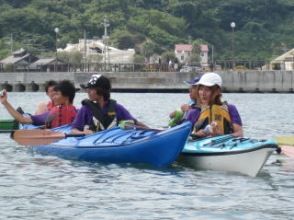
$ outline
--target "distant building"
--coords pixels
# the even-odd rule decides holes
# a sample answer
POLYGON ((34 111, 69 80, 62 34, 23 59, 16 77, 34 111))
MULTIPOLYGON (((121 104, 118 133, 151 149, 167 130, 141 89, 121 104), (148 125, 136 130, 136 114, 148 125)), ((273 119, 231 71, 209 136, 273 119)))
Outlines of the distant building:
POLYGON ((284 70, 289 71, 294 70, 294 48, 289 51, 281 55, 270 62, 270 70, 284 70))
POLYGON ((189 64, 191 63, 191 59, 193 46, 190 44, 176 44, 175 47, 175 55, 179 62, 179 63, 184 64, 189 64))
POLYGON ((77 51, 84 55, 83 56, 83 57, 92 62, 97 62, 97 60, 103 63, 107 62, 108 63, 114 63, 112 64, 121 63, 133 63, 135 53, 135 49, 122 50, 109 46, 105 45, 102 40, 97 39, 87 39, 86 41, 83 39, 79 39, 79 43, 75 44, 67 44, 67 46, 63 49, 58 48, 58 52, 72 52, 77 51), (100 60, 97 59, 97 57, 100 57, 100 60))
POLYGON ((63 71, 68 71, 68 65, 58 59, 54 58, 41 58, 30 65, 29 68, 32 71, 49 72, 58 71, 65 72, 63 71))
POLYGON ((7 57, 0 61, 0 65, 2 72, 3 70, 12 71, 23 71, 28 70, 29 65, 39 59, 35 56, 29 53, 25 50, 22 48, 19 50, 14 52, 11 56, 7 57))
POLYGON ((208 45, 204 44, 201 44, 200 47, 200 63, 202 67, 207 67, 208 65, 208 51, 209 53, 208 45))
MULTIPOLYGON (((175 47, 175 55, 181 64, 186 64, 184 65, 191 64, 192 53, 193 47, 191 44, 176 44, 175 47)), ((207 67, 208 65, 208 54, 209 50, 208 49, 208 45, 203 44, 199 45, 200 49, 199 47, 200 55, 199 53, 200 59, 200 65, 203 67, 207 67)))

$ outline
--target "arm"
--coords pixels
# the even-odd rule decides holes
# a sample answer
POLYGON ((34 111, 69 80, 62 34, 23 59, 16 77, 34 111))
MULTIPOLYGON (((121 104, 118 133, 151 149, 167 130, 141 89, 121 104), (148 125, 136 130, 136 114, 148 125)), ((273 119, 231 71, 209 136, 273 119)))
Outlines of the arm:
POLYGON ((243 137, 243 129, 241 125, 237 124, 234 123, 233 126, 233 131, 232 135, 236 137, 243 137))
POLYGON ((32 121, 31 117, 25 117, 14 109, 12 105, 8 102, 7 97, 7 93, 8 92, 4 91, 3 96, 0 96, 0 101, 7 110, 10 115, 19 122, 25 124, 31 124, 32 122, 32 121))
POLYGON ((181 110, 184 112, 186 112, 190 110, 191 108, 192 107, 188 104, 184 104, 181 106, 181 110))
POLYGON ((76 129, 78 128, 73 128, 71 131, 72 134, 85 134, 86 135, 95 133, 93 131, 88 129, 84 129, 83 131, 76 129))
POLYGON ((148 126, 141 122, 136 120, 135 123, 135 125, 139 125, 137 126, 144 128, 150 128, 148 126))
POLYGON ((38 107, 37 105, 37 111, 36 109, 35 115, 37 115, 42 114, 48 111, 47 107, 47 103, 45 102, 41 102, 43 103, 39 103, 38 107))
POLYGON ((90 134, 94 133, 93 131, 89 129, 89 125, 91 120, 92 115, 89 115, 89 110, 84 106, 82 106, 78 112, 72 124, 72 131, 70 131, 74 134, 90 134))
POLYGON ((144 128, 148 128, 148 126, 134 118, 126 108, 121 105, 117 103, 115 110, 116 110, 117 116, 117 121, 119 122, 123 120, 133 120, 135 123, 135 125, 139 125, 137 126, 144 128))
POLYGON ((239 113, 237 109, 234 105, 230 105, 228 106, 229 108, 229 113, 232 121, 232 125, 233 131, 232 135, 238 137, 242 137, 243 135, 242 121, 239 113))

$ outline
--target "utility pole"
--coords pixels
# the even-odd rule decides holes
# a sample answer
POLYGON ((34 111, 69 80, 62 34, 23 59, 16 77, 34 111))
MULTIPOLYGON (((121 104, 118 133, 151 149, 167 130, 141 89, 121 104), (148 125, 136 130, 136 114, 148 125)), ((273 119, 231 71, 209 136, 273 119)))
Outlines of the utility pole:
POLYGON ((214 71, 214 47, 215 46, 211 45, 211 61, 212 65, 211 63, 212 67, 212 71, 214 71))
POLYGON ((54 28, 55 36, 55 60, 54 71, 55 73, 57 69, 58 59, 57 54, 58 44, 57 46, 58 38, 59 28, 57 27, 54 28))
POLYGON ((106 16, 105 16, 103 20, 104 32, 103 39, 104 47, 104 51, 103 56, 104 54, 104 59, 105 69, 108 69, 109 62, 109 58, 108 43, 109 35, 108 37, 107 29, 110 25, 108 20, 106 16))
POLYGON ((84 47, 83 58, 83 62, 84 70, 85 72, 85 68, 87 57, 87 34, 85 28, 84 30, 84 47))
POLYGON ((13 53, 13 33, 11 33, 10 38, 10 46, 11 56, 13 53))
POLYGON ((234 46, 234 36, 235 38, 234 34, 234 30, 236 26, 236 23, 235 22, 231 22, 230 25, 232 29, 232 41, 231 45, 232 55, 232 69, 236 68, 235 67, 235 61, 234 46))

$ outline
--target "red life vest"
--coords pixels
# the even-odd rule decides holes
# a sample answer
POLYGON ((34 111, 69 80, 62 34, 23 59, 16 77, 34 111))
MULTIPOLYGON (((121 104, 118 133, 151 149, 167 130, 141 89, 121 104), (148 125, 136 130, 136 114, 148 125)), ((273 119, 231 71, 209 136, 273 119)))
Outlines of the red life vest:
POLYGON ((51 111, 54 106, 53 102, 51 101, 50 100, 47 104, 47 110, 50 111, 51 111))
POLYGON ((77 109, 72 105, 66 105, 68 106, 62 105, 58 106, 54 106, 50 111, 49 115, 54 115, 54 118, 51 122, 51 128, 58 127, 62 125, 69 124, 71 124, 73 121, 77 113, 77 109))

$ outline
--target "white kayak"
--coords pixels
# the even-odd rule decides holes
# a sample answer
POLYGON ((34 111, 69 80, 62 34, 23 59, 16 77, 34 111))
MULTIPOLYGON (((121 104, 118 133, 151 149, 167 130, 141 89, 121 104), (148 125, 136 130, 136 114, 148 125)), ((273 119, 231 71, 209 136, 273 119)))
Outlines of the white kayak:
POLYGON ((188 140, 178 160, 181 163, 197 169, 211 170, 236 172, 254 177, 258 174, 269 157, 278 147, 275 141, 271 140, 259 140, 248 138, 237 138, 230 135, 225 135, 216 137, 192 140, 188 140))

